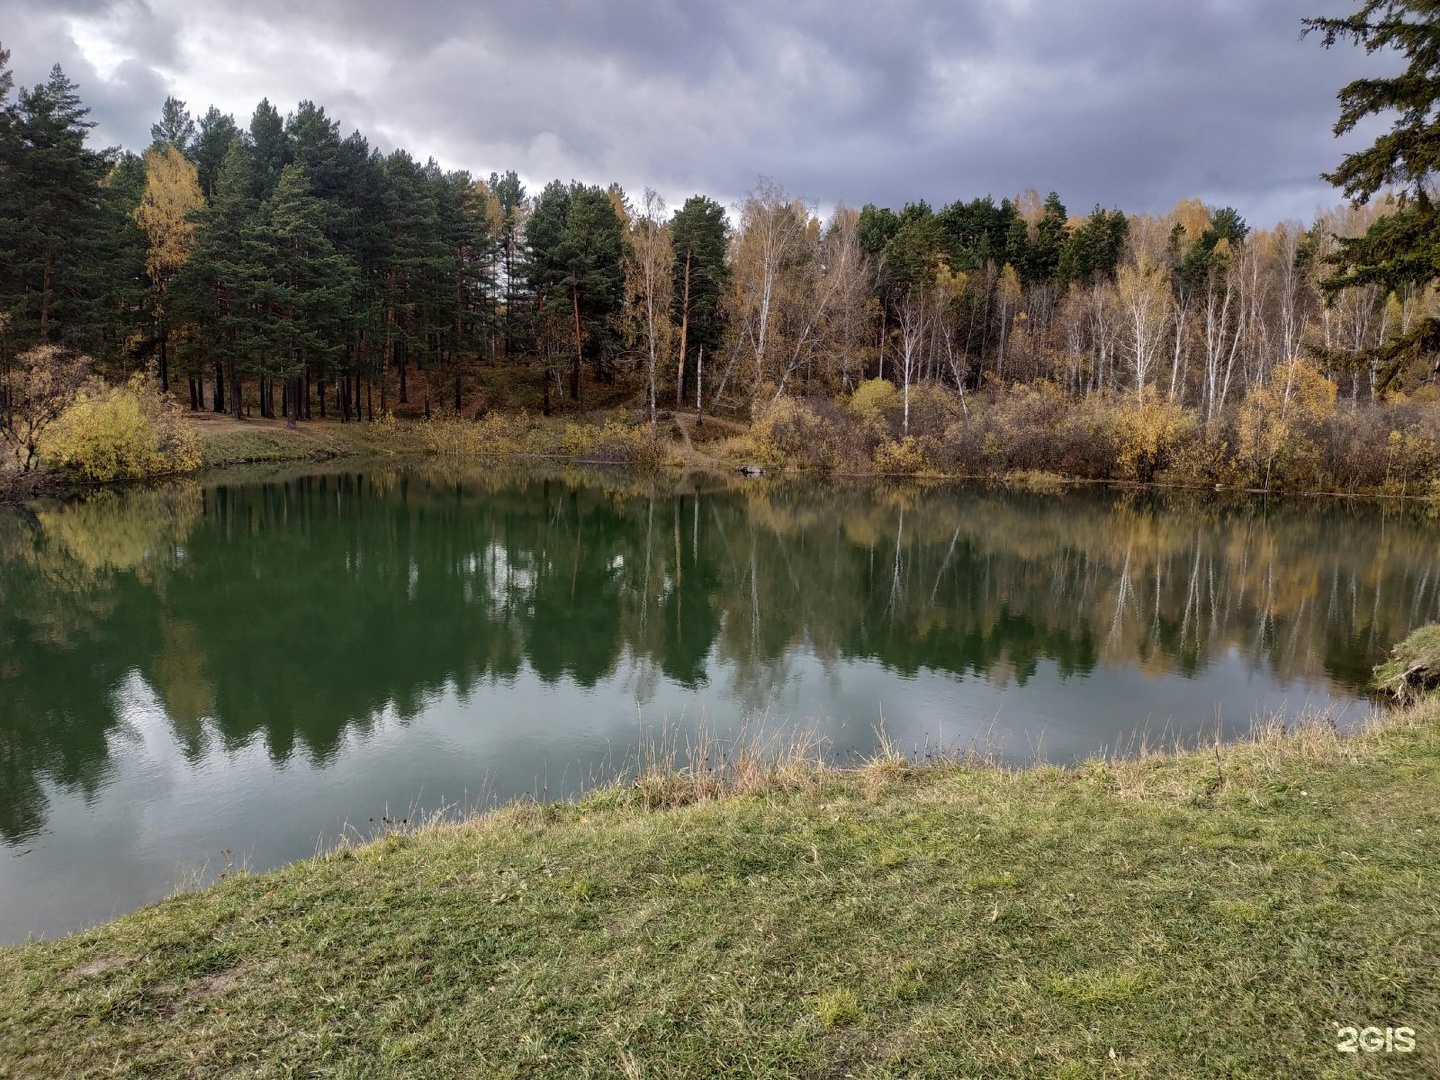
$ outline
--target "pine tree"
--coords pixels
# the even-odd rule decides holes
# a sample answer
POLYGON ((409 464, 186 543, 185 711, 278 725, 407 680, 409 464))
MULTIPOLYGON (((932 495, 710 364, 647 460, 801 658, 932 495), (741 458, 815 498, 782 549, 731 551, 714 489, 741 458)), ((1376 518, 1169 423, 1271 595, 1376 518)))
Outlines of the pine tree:
POLYGON ((712 357, 718 357, 724 333, 724 319, 721 301, 728 284, 728 268, 726 263, 727 229, 724 207, 714 200, 699 194, 689 197, 672 218, 671 231, 675 259, 672 289, 672 317, 680 328, 676 394, 677 409, 681 407, 692 375, 697 372, 702 350, 712 357))
MULTIPOLYGON (((283 382, 281 413, 292 425, 307 415, 311 377, 324 374, 345 349, 345 321, 354 284, 352 264, 337 252, 325 233, 326 207, 312 192, 304 166, 292 164, 283 167, 274 194, 265 202, 247 240, 253 255, 256 312, 267 378, 283 382)), ((267 399, 265 411, 273 415, 273 407, 267 399)))
POLYGON ((86 270, 97 266, 106 199, 102 184, 114 160, 113 152, 96 152, 85 145, 92 124, 73 83, 56 64, 47 81, 23 92, 6 125, 13 172, 9 178, 7 258, 0 268, 0 294, 14 321, 13 334, 24 344, 53 341, 88 346, 98 320, 94 293, 86 287, 86 270))
POLYGON ((90 313, 89 324, 71 323, 66 337, 96 360, 98 368, 115 378, 132 373, 152 329, 151 311, 152 295, 146 273, 147 237, 134 217, 143 197, 146 183, 145 163, 138 155, 126 153, 116 162, 102 182, 97 195, 98 224, 91 231, 84 258, 77 262, 73 271, 79 292, 87 298, 84 310, 90 313))
POLYGON ((438 182, 437 197, 440 237, 445 249, 443 290, 437 297, 435 329, 439 359, 448 366, 453 377, 453 406, 458 414, 463 404, 463 373, 466 358, 479 352, 482 333, 493 323, 494 283, 493 271, 495 243, 488 214, 490 193, 484 184, 462 171, 445 174, 438 182))
POLYGON ((267 199, 275 189, 284 166, 293 160, 292 146, 279 113, 267 98, 261 101, 252 116, 249 133, 255 167, 256 199, 267 199))
MULTIPOLYGON (((9 68, 10 52, 0 44, 0 207, 18 207, 18 182, 21 150, 17 130, 18 119, 16 105, 10 100, 14 85, 14 76, 9 68)), ((15 314, 13 307, 16 303, 13 280, 6 268, 13 266, 17 260, 19 239, 18 215, 4 212, 0 217, 0 378, 5 373, 11 357, 11 326, 15 314)))
POLYGON ((198 181, 207 202, 213 200, 220 169, 232 145, 243 136, 233 117, 222 113, 212 105, 199 122, 197 133, 190 144, 187 156, 196 164, 198 181))
POLYGON ((870 255, 880 255, 890 240, 900 228, 899 217, 889 207, 881 208, 872 203, 862 207, 858 226, 860 241, 863 249, 870 255))
POLYGON ((1032 253, 1031 268, 1032 280, 1039 282, 1055 280, 1059 277, 1059 268, 1063 250, 1069 235, 1068 214, 1057 193, 1052 191, 1045 200, 1041 217, 1037 225, 1037 234, 1032 253))
MULTIPOLYGON (((432 165, 422 166, 403 151, 396 151, 384 161, 385 220, 389 242, 384 290, 386 361, 397 369, 400 403, 408 403, 408 374, 412 353, 418 361, 430 346, 437 296, 444 278, 447 253, 441 233, 437 193, 439 170, 432 165)), ((382 379, 382 400, 386 386, 382 379)))
POLYGON ((196 124, 186 108, 186 103, 169 95, 163 104, 161 120, 151 126, 152 149, 160 149, 168 145, 188 156, 197 136, 196 124))
POLYGON ((594 365, 597 378, 608 378, 607 357, 614 352, 617 342, 612 319, 623 304, 623 226, 605 189, 573 182, 567 187, 557 180, 546 186, 536 203, 525 232, 529 249, 528 276, 544 310, 553 326, 563 314, 569 319, 571 334, 570 398, 578 402, 581 397, 581 368, 587 359, 594 365))
POLYGON ((497 241, 500 253, 501 280, 500 285, 504 298, 502 321, 504 341, 507 358, 514 354, 516 347, 516 334, 520 320, 521 299, 519 291, 523 281, 522 265, 525 261, 524 238, 524 226, 529 204, 524 187, 514 171, 508 171, 503 175, 492 173, 487 186, 498 202, 499 216, 497 241))
MULTIPOLYGON (((344 139, 341 149, 346 161, 346 184, 342 200, 349 213, 336 248, 355 266, 356 279, 347 326, 346 356, 341 381, 337 387, 341 420, 360 419, 364 403, 361 391, 383 372, 385 333, 385 297, 392 240, 387 219, 385 160, 358 132, 344 139)), ((373 404, 367 411, 373 416, 373 404)))
POLYGON ((207 208, 198 214, 193 249, 171 288, 171 306, 177 317, 194 323, 206 352, 215 357, 214 411, 228 411, 238 419, 242 414, 241 379, 252 372, 253 360, 262 346, 256 312, 258 264, 250 230, 258 208, 254 161, 247 143, 237 139, 231 146, 218 173, 214 193, 207 208))
MULTIPOLYGON (((1304 34, 1317 33, 1324 48, 1346 41, 1363 47, 1367 53, 1395 51, 1406 60, 1406 69, 1397 76, 1354 80, 1339 91, 1340 115, 1333 129, 1337 136, 1353 131, 1367 118, 1393 115, 1390 128, 1365 149, 1347 154, 1335 170, 1323 175, 1357 206, 1392 187, 1397 193, 1396 209, 1375 221, 1362 237, 1337 237, 1338 249, 1330 260, 1336 271, 1321 284, 1330 295, 1356 285, 1377 284, 1387 293, 1409 286, 1432 287, 1440 277, 1440 210, 1430 193, 1440 168, 1440 122, 1434 118, 1440 103, 1440 5, 1432 0, 1368 0, 1352 16, 1304 19, 1304 34)), ((1350 360, 1375 365, 1377 394, 1418 366, 1422 377, 1440 372, 1434 358, 1440 351, 1440 319, 1422 315, 1406 331, 1394 334, 1381 346, 1350 360)), ((1334 363, 1347 358, 1326 355, 1334 363)))

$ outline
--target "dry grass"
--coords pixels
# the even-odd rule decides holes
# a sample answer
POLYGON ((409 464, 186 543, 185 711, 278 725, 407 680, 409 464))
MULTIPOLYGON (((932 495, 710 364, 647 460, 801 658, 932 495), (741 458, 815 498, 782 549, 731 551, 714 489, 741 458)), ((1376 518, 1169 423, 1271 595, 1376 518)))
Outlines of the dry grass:
POLYGON ((237 877, 77 935, 6 951, 0 970, 0 1076, 671 1077, 1308 1077, 1440 1075, 1440 879, 1440 699, 1433 698, 1346 735, 1322 718, 1261 725, 1249 741, 1058 768, 999 769, 974 759, 919 766, 892 749, 854 769, 836 767, 810 732, 786 740, 756 729, 736 741, 651 739, 628 775, 569 805, 522 803, 463 820, 420 822, 272 873, 237 877), (1414 1027, 1414 1052, 1347 1056, 1337 1049, 1341 1025, 1414 1027))
POLYGON ((1392 650, 1391 659, 1375 668, 1375 687, 1404 704, 1423 694, 1440 687, 1440 625, 1433 624, 1418 628, 1392 650))

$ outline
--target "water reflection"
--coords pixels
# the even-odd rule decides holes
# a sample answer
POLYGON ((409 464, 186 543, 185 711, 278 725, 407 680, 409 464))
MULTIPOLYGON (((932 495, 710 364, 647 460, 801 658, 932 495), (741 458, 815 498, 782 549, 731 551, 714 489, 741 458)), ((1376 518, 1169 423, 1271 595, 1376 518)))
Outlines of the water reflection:
MULTIPOLYGON (((814 664, 821 679, 879 666, 899 679, 869 697, 847 690, 866 727, 912 675, 1021 688, 1047 670, 1082 694, 1109 696, 1114 726, 1092 734, 1095 747, 1134 727, 1124 692, 1093 676, 1110 671, 1189 680, 1226 662, 1263 683, 1346 697, 1357 691, 1386 647, 1416 625, 1440 616, 1433 524, 1406 514, 1331 502, 1266 507, 1088 493, 1046 497, 979 489, 655 482, 563 471, 535 476, 427 463, 290 477, 279 482, 107 492, 26 515, 0 515, 0 839, 15 848, 39 834, 54 793, 95 801, 125 747, 143 746, 133 715, 162 715, 178 753, 190 766, 259 746, 275 765, 295 759, 322 770, 344 745, 383 723, 409 724, 443 699, 463 710, 505 708, 503 689, 529 679, 648 701, 685 691, 712 709, 724 702, 764 711, 814 664)), ((479 721, 523 731, 552 722, 531 704, 479 721)))

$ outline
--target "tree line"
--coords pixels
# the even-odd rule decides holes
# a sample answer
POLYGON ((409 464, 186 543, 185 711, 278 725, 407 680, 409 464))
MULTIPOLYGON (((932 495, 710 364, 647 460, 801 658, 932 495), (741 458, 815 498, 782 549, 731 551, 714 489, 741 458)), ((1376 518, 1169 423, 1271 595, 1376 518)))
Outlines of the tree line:
POLYGON ((0 351, 8 408, 25 357, 84 354, 111 377, 145 368, 193 409, 288 418, 373 418, 392 409, 468 411, 483 367, 509 367, 538 389, 543 411, 585 407, 588 386, 626 380, 643 389, 651 424, 662 407, 755 417, 784 396, 838 396, 879 378, 901 390, 900 435, 910 434, 912 386, 942 386, 959 399, 986 387, 1046 383, 1073 400, 1100 393, 1192 409, 1209 428, 1261 390, 1288 405, 1302 356, 1346 397, 1369 401, 1434 380, 1433 356, 1398 364, 1380 346, 1432 317, 1432 289, 1365 277, 1331 289, 1334 257, 1395 206, 1383 199, 1267 230, 1251 228, 1236 211, 1187 200, 1163 216, 1101 208, 1074 217, 1056 194, 884 207, 836 207, 829 217, 765 179, 732 212, 700 193, 672 212, 651 189, 635 200, 620 188, 554 181, 532 194, 512 170, 482 178, 395 150, 385 155, 307 100, 284 116, 266 99, 244 125, 213 107, 198 117, 168 98, 144 154, 90 146, 88 110, 58 65, 45 83, 15 91, 6 52, 0 58, 0 351))

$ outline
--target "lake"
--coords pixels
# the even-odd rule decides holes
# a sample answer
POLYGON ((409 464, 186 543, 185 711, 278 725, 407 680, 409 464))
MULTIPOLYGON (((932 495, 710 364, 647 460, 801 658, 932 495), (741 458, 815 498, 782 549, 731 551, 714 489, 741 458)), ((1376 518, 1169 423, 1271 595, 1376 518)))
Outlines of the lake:
POLYGON ((1032 494, 980 487, 685 478, 424 461, 228 474, 200 483, 105 492, 0 515, 0 943, 63 934, 162 898, 182 880, 283 864, 388 818, 519 797, 564 798, 627 767, 645 741, 811 727, 841 761, 874 752, 878 730, 908 753, 980 750, 1009 762, 1056 761, 1244 733, 1256 718, 1322 706, 1350 724, 1369 709, 1361 694, 1373 663, 1415 626, 1440 618, 1440 557, 1435 524, 1413 508, 1322 499, 1268 504, 1102 491, 1032 494))

